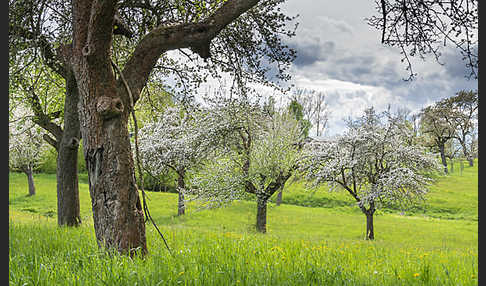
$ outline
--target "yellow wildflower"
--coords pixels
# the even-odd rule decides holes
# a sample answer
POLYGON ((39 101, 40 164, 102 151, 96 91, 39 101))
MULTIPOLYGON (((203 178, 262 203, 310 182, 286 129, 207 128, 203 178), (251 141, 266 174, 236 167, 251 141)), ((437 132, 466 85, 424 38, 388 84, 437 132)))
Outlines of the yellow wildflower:
POLYGON ((416 277, 420 276, 420 274, 418 273, 414 273, 413 276, 416 277))

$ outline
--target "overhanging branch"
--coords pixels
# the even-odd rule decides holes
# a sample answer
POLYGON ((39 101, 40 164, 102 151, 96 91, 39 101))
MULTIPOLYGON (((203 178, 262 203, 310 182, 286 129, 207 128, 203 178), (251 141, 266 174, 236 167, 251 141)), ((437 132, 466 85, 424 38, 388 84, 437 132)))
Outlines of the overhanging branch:
MULTIPOLYGON (((257 4, 259 0, 228 0, 211 16, 201 22, 195 23, 186 23, 173 26, 160 26, 148 33, 140 42, 126 64, 123 73, 132 91, 134 98, 134 103, 138 100, 141 90, 146 83, 152 70, 160 56, 167 51, 184 48, 190 48, 195 52, 199 54, 202 58, 206 58, 210 56, 209 45, 212 39, 223 29, 241 15, 257 4)), ((123 83, 119 82, 120 86, 123 83)))

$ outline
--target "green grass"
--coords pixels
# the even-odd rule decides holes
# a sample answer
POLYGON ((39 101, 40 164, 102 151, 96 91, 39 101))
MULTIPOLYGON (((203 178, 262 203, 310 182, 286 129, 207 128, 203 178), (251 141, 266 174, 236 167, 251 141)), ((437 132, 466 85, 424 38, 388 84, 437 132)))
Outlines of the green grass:
MULTIPOLYGON (((469 167, 466 161, 463 162, 464 169, 460 171, 458 162, 455 162, 455 171, 446 176, 438 177, 436 182, 432 185, 425 201, 404 210, 390 207, 381 209, 384 213, 426 216, 436 218, 473 220, 478 221, 478 168, 476 159, 474 167, 469 167)), ((359 213, 361 211, 356 207, 354 199, 349 194, 342 190, 338 191, 329 192, 327 186, 323 185, 316 189, 309 190, 301 180, 294 182, 290 182, 285 186, 283 196, 283 203, 304 206, 330 208, 334 209, 339 208, 347 211, 359 213)))
MULTIPOLYGON (((227 207, 218 209, 198 209, 195 204, 190 204, 184 217, 176 217, 177 195, 168 193, 149 193, 149 209, 164 234, 175 256, 170 255, 152 225, 147 224, 147 240, 150 254, 144 258, 123 256, 98 249, 93 230, 88 186, 80 179, 80 200, 83 225, 77 228, 56 227, 56 190, 55 175, 35 174, 37 194, 28 198, 26 175, 11 173, 9 177, 9 280, 11 285, 478 285, 477 163, 473 168, 466 167, 461 176, 459 172, 439 178, 432 188, 425 211, 413 211, 403 216, 392 210, 379 213, 375 218, 375 242, 364 241, 365 218, 354 205, 343 205, 339 202, 351 202, 343 193, 316 192, 310 201, 318 198, 336 205, 321 207, 308 207, 286 204, 277 207, 271 202, 268 211, 268 233, 264 235, 253 231, 256 209, 255 202, 239 201, 227 207)), ((299 194, 310 196, 296 188, 285 190, 283 201, 299 194)))

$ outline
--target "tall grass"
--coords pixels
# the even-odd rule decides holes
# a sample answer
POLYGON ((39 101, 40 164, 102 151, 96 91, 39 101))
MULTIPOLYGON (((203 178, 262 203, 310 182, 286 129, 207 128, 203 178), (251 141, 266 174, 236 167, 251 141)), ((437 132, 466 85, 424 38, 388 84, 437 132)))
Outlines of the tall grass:
MULTIPOLYGON (((434 184, 427 202, 432 211, 399 215, 397 211, 377 213, 375 220, 376 241, 364 241, 365 218, 355 206, 307 207, 285 204, 277 207, 271 203, 268 210, 268 233, 264 235, 254 232, 256 206, 254 202, 240 201, 221 209, 199 210, 195 204, 189 204, 186 215, 177 218, 177 195, 168 193, 149 193, 149 204, 152 215, 162 230, 174 255, 170 255, 153 227, 147 223, 147 241, 150 254, 143 258, 136 256, 132 258, 103 250, 98 247, 93 230, 88 186, 80 180, 80 195, 82 226, 76 228, 58 227, 56 220, 56 188, 55 175, 35 174, 37 194, 31 197, 26 196, 28 192, 25 175, 13 173, 9 176, 9 279, 10 285, 478 285, 477 166, 443 177, 434 184)), ((314 193, 324 199, 345 201, 347 198, 341 194, 314 193)), ((291 189, 284 198, 293 196, 291 189)))
POLYGON ((403 245, 385 242, 323 240, 315 241, 282 238, 277 236, 243 233, 182 229, 174 226, 164 229, 174 255, 170 256, 152 227, 147 230, 150 253, 146 258, 124 256, 99 250, 90 227, 84 226, 75 229, 59 228, 36 217, 32 223, 11 223, 9 230, 9 279, 11 285, 425 285, 477 285, 477 253, 475 248, 452 249, 447 246, 448 242, 436 248, 423 248, 409 244, 403 245))

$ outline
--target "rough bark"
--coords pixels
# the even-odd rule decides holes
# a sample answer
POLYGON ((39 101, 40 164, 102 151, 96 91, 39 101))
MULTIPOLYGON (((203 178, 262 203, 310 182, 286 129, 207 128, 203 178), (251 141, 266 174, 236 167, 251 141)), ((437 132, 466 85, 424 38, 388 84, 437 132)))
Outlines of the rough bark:
POLYGON ((117 89, 113 72, 111 68, 110 51, 115 10, 115 3, 111 1, 73 1, 73 67, 77 82, 80 98, 79 110, 83 147, 89 179, 89 187, 92 205, 95 233, 99 246, 118 250, 121 253, 133 254, 135 250, 140 249, 142 253, 147 253, 144 218, 135 178, 135 174, 127 125, 131 108, 129 99, 124 91, 117 89))
POLYGON ((256 230, 262 233, 266 233, 266 223, 267 207, 268 199, 278 190, 282 190, 286 182, 290 178, 292 171, 286 172, 280 172, 276 179, 272 182, 262 191, 258 191, 253 184, 248 180, 246 186, 246 191, 255 194, 257 198, 257 215, 256 230))
POLYGON ((210 17, 199 23, 157 27, 142 38, 127 62, 122 73, 127 82, 133 98, 130 98, 121 79, 116 80, 111 67, 110 50, 112 43, 113 26, 115 22, 116 1, 86 0, 73 1, 73 68, 78 86, 80 98, 79 112, 85 159, 89 177, 89 186, 93 212, 95 233, 99 244, 123 252, 130 251, 134 248, 140 248, 143 253, 147 253, 144 218, 135 180, 135 174, 127 126, 130 112, 139 97, 140 93, 159 57, 167 51, 183 48, 191 48, 203 58, 208 56, 210 41, 227 25, 256 4, 258 0, 228 0, 210 17))
POLYGON ((80 129, 77 109, 79 98, 75 79, 73 74, 70 71, 69 76, 66 80, 67 85, 64 112, 64 129, 58 145, 57 168, 57 192, 58 208, 57 212, 58 218, 58 225, 77 226, 81 223, 79 199, 78 178, 78 168, 77 170, 80 129))
POLYGON ((465 157, 468 161, 470 167, 473 167, 474 165, 474 161, 472 157, 467 150, 467 146, 466 145, 465 140, 461 140, 460 142, 462 147, 463 153, 465 157))
POLYGON ((57 150, 57 168, 56 172, 57 182, 57 211, 58 225, 77 226, 81 223, 80 215, 79 196, 77 169, 77 157, 79 146, 80 129, 78 115, 78 103, 79 99, 77 86, 75 78, 71 68, 70 61, 72 53, 72 48, 70 44, 63 45, 58 48, 58 58, 60 61, 55 60, 53 52, 45 53, 46 49, 51 51, 52 49, 45 39, 41 37, 42 49, 46 64, 54 71, 64 78, 66 85, 64 112, 64 129, 52 121, 59 116, 60 112, 49 114, 44 113, 40 100, 36 93, 32 91, 30 101, 31 107, 35 115, 34 122, 45 130, 51 134, 44 134, 43 138, 52 146, 57 150))
POLYGON ((256 229, 257 231, 262 233, 266 233, 266 229, 267 209, 267 199, 263 198, 258 198, 257 201, 257 210, 256 229))

